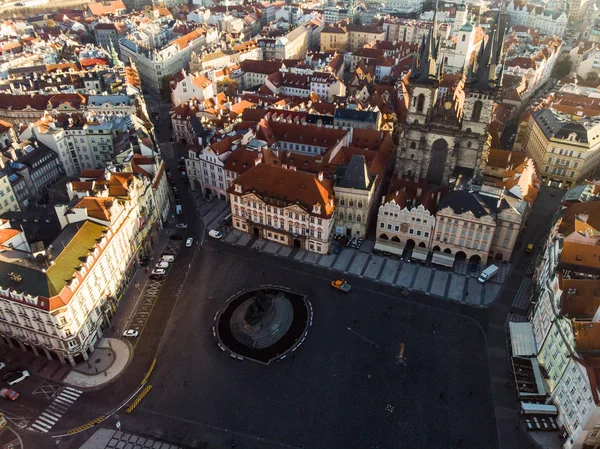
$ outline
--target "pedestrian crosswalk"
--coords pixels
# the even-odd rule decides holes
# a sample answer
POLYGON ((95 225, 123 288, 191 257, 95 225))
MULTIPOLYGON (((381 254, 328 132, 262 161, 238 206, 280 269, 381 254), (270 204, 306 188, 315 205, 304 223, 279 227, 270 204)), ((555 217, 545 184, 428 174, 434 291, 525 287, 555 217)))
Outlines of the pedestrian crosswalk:
POLYGON ((40 416, 36 419, 34 423, 30 425, 29 429, 46 433, 50 431, 52 428, 65 413, 68 409, 77 399, 82 393, 82 391, 69 387, 65 387, 56 395, 52 402, 40 416))

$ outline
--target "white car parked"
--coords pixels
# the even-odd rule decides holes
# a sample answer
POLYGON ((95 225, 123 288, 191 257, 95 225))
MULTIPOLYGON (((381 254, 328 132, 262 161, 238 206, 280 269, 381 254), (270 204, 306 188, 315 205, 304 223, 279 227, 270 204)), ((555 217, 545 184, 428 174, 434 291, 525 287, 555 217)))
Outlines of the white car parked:
POLYGON ((220 239, 223 237, 222 233, 216 230, 210 230, 209 232, 209 236, 216 239, 220 239))
POLYGON ((151 274, 154 275, 164 275, 166 274, 166 270, 164 269, 156 268, 158 269, 154 269, 151 274))
POLYGON ((131 337, 133 338, 138 337, 139 333, 137 330, 131 329, 127 329, 123 334, 124 337, 131 337))
POLYGON ((16 377, 10 379, 7 383, 12 386, 13 385, 22 381, 28 377, 30 376, 30 374, 27 370, 23 370, 20 374, 21 375, 16 375, 16 377))
POLYGON ((168 263, 173 263, 175 259, 176 258, 172 255, 162 255, 160 260, 168 263))
POLYGON ((162 262, 157 263, 155 267, 155 268, 160 269, 168 269, 169 267, 169 263, 165 261, 160 261, 162 262))

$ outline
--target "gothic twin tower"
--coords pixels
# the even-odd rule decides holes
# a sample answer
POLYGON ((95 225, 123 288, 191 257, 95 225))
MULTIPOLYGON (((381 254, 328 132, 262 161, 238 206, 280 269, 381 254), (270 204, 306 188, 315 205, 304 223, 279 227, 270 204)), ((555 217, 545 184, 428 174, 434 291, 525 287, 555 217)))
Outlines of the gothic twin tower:
POLYGON ((409 94, 408 110, 396 154, 395 171, 399 176, 407 175, 426 179, 429 184, 442 186, 459 177, 480 183, 490 147, 488 130, 495 103, 499 99, 502 82, 504 57, 503 52, 504 29, 500 26, 499 14, 486 41, 482 41, 478 53, 456 78, 456 82, 440 95, 440 90, 444 77, 444 58, 440 51, 440 40, 437 36, 437 3, 433 23, 428 35, 424 36, 410 73, 403 81, 409 94))

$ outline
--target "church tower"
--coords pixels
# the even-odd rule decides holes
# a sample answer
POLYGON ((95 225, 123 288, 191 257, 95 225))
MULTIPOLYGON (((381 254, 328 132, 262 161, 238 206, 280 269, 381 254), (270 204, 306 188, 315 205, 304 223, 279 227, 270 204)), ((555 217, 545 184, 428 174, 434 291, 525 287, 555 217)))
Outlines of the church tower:
POLYGON ((437 1, 434 14, 433 23, 426 38, 424 35, 409 75, 407 88, 409 95, 409 100, 406 123, 401 139, 401 143, 396 155, 395 172, 403 175, 406 174, 419 177, 426 171, 429 161, 429 156, 424 139, 425 129, 438 100, 438 91, 443 72, 443 65, 440 55, 440 42, 436 35, 437 31, 437 1))
POLYGON ((489 137, 488 130, 492 117, 494 105, 499 98, 502 84, 504 57, 503 52, 504 30, 501 26, 499 13, 486 42, 482 44, 475 60, 469 65, 465 87, 465 96, 462 127, 466 138, 475 138, 472 143, 473 148, 477 144, 483 147, 483 151, 476 161, 476 175, 480 176, 487 161, 487 155, 489 151, 489 137))

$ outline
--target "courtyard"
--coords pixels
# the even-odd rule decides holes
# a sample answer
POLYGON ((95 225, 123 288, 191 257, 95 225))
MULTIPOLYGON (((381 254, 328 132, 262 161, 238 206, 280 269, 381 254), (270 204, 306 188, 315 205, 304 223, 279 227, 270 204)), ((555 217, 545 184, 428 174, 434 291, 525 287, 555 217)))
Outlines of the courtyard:
POLYGON ((298 272, 293 261, 276 260, 264 262, 240 256, 226 245, 215 243, 204 247, 192 268, 197 275, 188 278, 168 329, 151 380, 153 391, 125 422, 129 429, 193 447, 206 442, 215 447, 224 447, 234 440, 237 447, 250 448, 443 448, 456 447, 497 448, 493 403, 484 337, 476 322, 460 315, 398 298, 396 288, 372 284, 376 291, 354 287, 348 295, 331 289, 330 270, 322 270, 322 277, 298 272), (211 332, 214 317, 231 294, 261 284, 279 284, 305 296, 314 307, 314 321, 303 344, 290 357, 267 366, 234 358, 219 349, 211 332))

